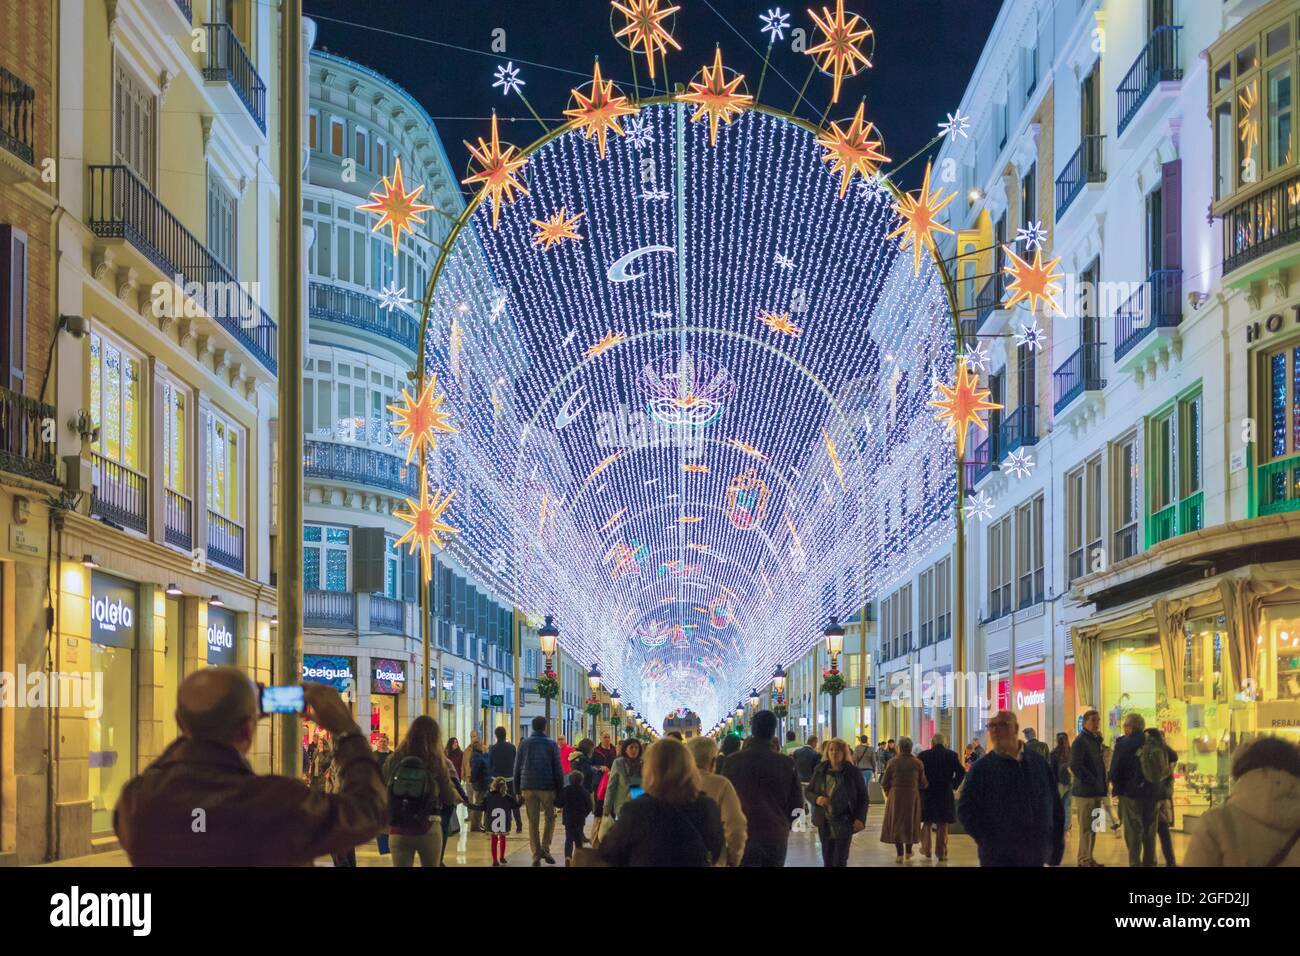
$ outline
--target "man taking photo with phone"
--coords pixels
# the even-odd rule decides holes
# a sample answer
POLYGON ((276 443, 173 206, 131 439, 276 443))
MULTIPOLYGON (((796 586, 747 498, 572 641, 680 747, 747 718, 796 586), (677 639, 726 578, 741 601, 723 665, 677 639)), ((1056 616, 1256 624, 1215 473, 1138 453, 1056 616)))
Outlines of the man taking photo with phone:
POLYGON ((387 794, 369 744, 339 694, 328 686, 310 683, 303 686, 304 711, 333 737, 337 792, 314 791, 298 778, 256 775, 245 759, 255 738, 260 709, 257 687, 236 667, 215 667, 194 672, 183 681, 178 693, 177 720, 181 734, 147 769, 126 784, 114 812, 115 832, 134 866, 268 866, 311 865, 316 857, 346 852, 371 840, 387 824, 387 794))

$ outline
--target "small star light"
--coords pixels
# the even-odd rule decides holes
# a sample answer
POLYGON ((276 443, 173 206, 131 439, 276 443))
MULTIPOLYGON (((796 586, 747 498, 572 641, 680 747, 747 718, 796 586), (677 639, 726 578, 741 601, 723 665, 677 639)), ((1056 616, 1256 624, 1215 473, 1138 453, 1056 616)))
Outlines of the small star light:
POLYGON ((964 516, 968 521, 977 518, 981 521, 987 521, 992 517, 994 502, 982 489, 964 502, 963 507, 964 516))
POLYGON ((569 219, 566 207, 562 207, 549 218, 544 220, 534 219, 530 222, 538 228, 533 240, 533 244, 547 250, 567 240, 581 241, 583 237, 577 232, 577 223, 586 215, 582 211, 569 219))
POLYGON ((492 200, 492 224, 494 230, 497 226, 502 202, 514 202, 516 190, 526 196, 529 192, 515 175, 527 162, 527 158, 517 155, 517 148, 511 144, 502 148, 499 136, 498 120, 494 111, 492 118, 492 130, 490 143, 479 137, 477 147, 465 142, 473 158, 479 165, 480 171, 461 181, 466 185, 481 184, 481 192, 492 200))
POLYGON ((395 310, 412 304, 412 300, 405 296, 406 287, 398 289, 395 282, 379 290, 379 307, 390 313, 395 310))
POLYGON ((802 330, 792 323, 788 312, 780 313, 775 313, 764 310, 760 310, 757 316, 757 320, 767 326, 770 330, 796 338, 802 336, 802 330))
POLYGON ((854 174, 859 174, 867 180, 878 171, 878 163, 891 161, 882 151, 883 141, 870 137, 875 125, 864 121, 864 104, 860 103, 853 119, 846 129, 841 129, 837 123, 832 122, 829 130, 818 136, 818 143, 827 150, 822 160, 831 164, 831 172, 841 174, 839 198, 843 199, 854 174))
POLYGON ((660 9, 661 0, 627 0, 626 4, 613 0, 611 6, 625 16, 626 23, 623 29, 615 33, 616 40, 628 36, 629 47, 633 52, 639 47, 647 59, 649 76, 652 82, 655 78, 655 64, 656 54, 665 54, 669 45, 680 51, 681 47, 668 31, 662 21, 681 9, 676 5, 660 9))
POLYGON ((402 405, 387 405, 388 410, 398 416, 392 425, 399 430, 397 441, 410 440, 406 461, 408 465, 426 443, 432 451, 437 448, 437 433, 455 433, 459 430, 449 423, 446 412, 439 409, 446 396, 437 394, 437 376, 436 371, 429 379, 417 401, 406 388, 402 390, 402 405))
POLYGON ((1039 326, 1036 316, 1030 322, 1022 324, 1015 332, 1016 345, 1027 347, 1031 353, 1045 347, 1045 330, 1039 326))
POLYGON ((393 510, 393 516, 406 522, 411 526, 395 543, 395 548, 409 543, 409 553, 419 552, 424 583, 431 579, 432 556, 435 549, 440 550, 444 547, 440 535, 456 534, 459 530, 441 519, 455 497, 454 490, 443 497, 441 490, 435 490, 431 498, 429 494, 427 471, 421 469, 419 502, 408 498, 406 502, 407 510, 393 510))
POLYGON ((1002 461, 1001 468, 1004 473, 1015 478, 1022 479, 1029 476, 1036 464, 1034 459, 1026 450, 1019 449, 1010 453, 1007 458, 1002 461))
POLYGON ((977 341, 965 347, 959 360, 964 362, 971 368, 980 373, 988 373, 990 358, 988 349, 984 342, 977 341))
POLYGON ((424 219, 418 214, 436 207, 417 201, 425 187, 421 184, 408 194, 405 190, 400 157, 394 157, 395 165, 392 180, 385 176, 382 180, 382 191, 370 192, 371 203, 356 206, 358 210, 377 213, 380 217, 371 230, 378 233, 385 225, 390 227, 394 257, 398 252, 400 236, 403 231, 415 234, 413 225, 423 225, 424 219))
POLYGON ((793 270, 796 266, 795 261, 790 257, 779 252, 774 255, 774 265, 786 270, 793 270))
POLYGON ((790 28, 790 14, 783 12, 779 7, 770 10, 764 14, 760 14, 760 19, 764 24, 761 32, 769 34, 770 42, 774 43, 783 39, 786 30, 790 28))
POLYGON ((946 136, 954 141, 959 135, 964 138, 968 138, 969 118, 960 113, 960 109, 947 115, 947 121, 938 124, 941 135, 946 136))
POLYGON ((723 121, 730 125, 734 118, 742 113, 753 104, 753 96, 736 92, 745 77, 737 72, 731 79, 727 79, 723 69, 721 49, 717 46, 712 67, 704 67, 701 71, 701 81, 691 80, 691 92, 677 96, 679 102, 693 103, 698 107, 691 118, 694 123, 707 116, 710 129, 710 145, 715 146, 719 121, 723 121))
POLYGON ((1060 256, 1043 264, 1041 249, 1036 250, 1033 264, 1016 255, 1009 247, 1003 246, 1010 261, 1003 270, 1013 278, 1006 290, 1011 294, 1001 307, 1009 309, 1021 301, 1028 301, 1031 312, 1036 312, 1038 303, 1043 302, 1060 316, 1064 314, 1055 297, 1062 290, 1058 283, 1063 277, 1063 273, 1054 271, 1060 262, 1060 256))
POLYGON ((895 212, 904 222, 885 238, 901 237, 900 249, 906 249, 910 241, 914 254, 914 274, 919 276, 922 247, 928 249, 932 255, 937 256, 934 235, 935 231, 952 234, 953 230, 937 222, 937 215, 956 197, 956 192, 950 193, 946 198, 942 198, 942 188, 930 191, 931 166, 928 162, 919 196, 904 194, 894 208, 895 212))
POLYGON ((861 69, 873 66, 868 57, 860 48, 862 41, 873 34, 872 28, 856 14, 845 15, 844 0, 836 0, 836 11, 833 17, 829 9, 823 6, 821 18, 810 8, 808 13, 823 35, 822 42, 805 50, 807 54, 820 59, 819 66, 825 72, 832 72, 834 77, 832 103, 838 102, 843 77, 856 75, 861 69))
POLYGON ((859 182, 856 187, 860 194, 869 199, 883 199, 887 201, 893 201, 893 194, 889 187, 886 177, 878 171, 859 182))
POLYGON ((935 416, 936 420, 944 422, 954 429, 958 457, 964 456, 967 426, 972 423, 982 430, 988 430, 979 412, 1001 409, 1002 405, 988 401, 990 390, 979 388, 978 376, 970 373, 964 360, 957 363, 957 380, 952 388, 941 383, 937 386, 944 398, 930 400, 927 404, 940 410, 935 416))
POLYGON ((608 332, 596 343, 584 351, 584 359, 593 359, 622 343, 626 338, 626 334, 622 332, 608 332))
POLYGON ((624 132, 629 143, 638 151, 652 145, 655 141, 654 130, 648 118, 643 115, 636 115, 629 120, 624 132))
POLYGON ((519 71, 510 61, 506 64, 498 67, 495 73, 495 82, 491 85, 495 88, 501 86, 503 95, 508 95, 513 92, 517 93, 521 92, 522 87, 526 85, 525 81, 519 78, 519 71))
POLYGON ((614 81, 604 81, 598 59, 595 64, 591 91, 588 95, 575 88, 570 92, 577 106, 564 111, 565 115, 571 118, 571 127, 583 130, 587 139, 596 138, 600 159, 605 157, 608 131, 612 130, 622 136, 624 132, 620 117, 637 115, 638 108, 630 104, 627 97, 614 93, 614 81))
POLYGON ((1047 234, 1045 229, 1040 221, 1034 221, 1021 228, 1017 228, 1016 242, 1021 243, 1029 251, 1037 250, 1046 242, 1047 234))

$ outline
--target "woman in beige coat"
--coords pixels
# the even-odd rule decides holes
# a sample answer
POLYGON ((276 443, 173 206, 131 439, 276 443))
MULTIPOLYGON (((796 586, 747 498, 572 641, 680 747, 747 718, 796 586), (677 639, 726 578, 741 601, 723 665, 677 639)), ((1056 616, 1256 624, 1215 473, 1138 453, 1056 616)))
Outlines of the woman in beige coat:
POLYGON ((1232 773, 1234 785, 1231 795, 1223 805, 1209 810, 1202 816, 1193 830, 1184 863, 1188 866, 1243 867, 1281 866, 1300 867, 1300 748, 1279 737, 1263 737, 1247 745, 1238 752, 1233 762, 1232 773))
POLYGON ((922 818, 920 792, 928 786, 922 762, 912 753, 913 743, 910 738, 902 737, 897 742, 898 754, 887 762, 880 784, 887 798, 880 839, 882 843, 893 843, 897 851, 897 862, 901 863, 912 857, 912 846, 921 840, 922 818))
POLYGON ((720 809, 725 841, 725 852, 719 856, 714 865, 736 867, 740 865, 747 840, 747 820, 743 812, 738 795, 732 783, 725 777, 712 771, 719 751, 716 743, 711 737, 692 737, 686 745, 699 771, 701 790, 718 804, 720 809))

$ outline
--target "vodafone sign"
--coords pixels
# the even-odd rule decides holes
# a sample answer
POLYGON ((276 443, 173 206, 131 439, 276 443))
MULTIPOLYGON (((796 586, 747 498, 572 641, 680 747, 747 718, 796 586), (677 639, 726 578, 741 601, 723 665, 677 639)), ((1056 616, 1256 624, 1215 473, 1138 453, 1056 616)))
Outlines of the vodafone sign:
POLYGON ((1013 700, 1014 708, 1017 713, 1025 709, 1040 707, 1045 704, 1045 675, 1043 669, 1015 674, 1013 700))

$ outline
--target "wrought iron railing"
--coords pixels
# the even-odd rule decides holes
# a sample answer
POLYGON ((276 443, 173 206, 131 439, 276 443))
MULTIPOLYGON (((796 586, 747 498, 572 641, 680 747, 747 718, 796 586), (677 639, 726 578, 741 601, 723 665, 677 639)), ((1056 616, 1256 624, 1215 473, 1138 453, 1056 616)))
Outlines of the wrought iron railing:
POLYGON ((402 633, 404 629, 404 605, 401 601, 390 598, 385 595, 372 594, 370 598, 370 621, 372 628, 398 633, 402 633))
POLYGON ((1135 347, 1156 328, 1175 328, 1180 324, 1182 316, 1182 269, 1163 269, 1154 271, 1148 278, 1115 313, 1115 336, 1114 357, 1117 362, 1135 347))
POLYGON ((1119 529, 1114 535, 1114 552, 1111 559, 1116 562, 1125 560, 1137 554, 1139 549, 1139 524, 1136 520, 1119 529))
POLYGON ((209 509, 207 513, 207 555, 209 560, 242 574, 245 568, 244 528, 232 520, 209 509))
POLYGON ((189 552, 193 546, 193 506, 190 498, 181 493, 169 488, 164 488, 165 542, 189 552))
POLYGON ((309 627, 330 628, 352 628, 356 626, 356 597, 354 593, 317 590, 304 590, 303 595, 303 614, 304 624, 309 627))
POLYGON ((1118 134, 1122 135, 1150 94, 1160 82, 1182 80, 1183 72, 1180 63, 1179 49, 1182 26, 1157 26, 1151 36, 1117 89, 1118 103, 1118 134))
POLYGON ((1101 342, 1088 342, 1075 351, 1053 374, 1054 395, 1054 413, 1058 415, 1072 402, 1086 391, 1097 391, 1105 388, 1106 382, 1101 376, 1101 342))
POLYGON ((52 484, 57 484, 57 458, 55 452, 54 435, 56 408, 0 386, 0 470, 52 484))
POLYGON ((240 341, 270 372, 276 372, 277 326, 244 287, 240 286, 224 265, 166 207, 138 176, 125 165, 96 165, 90 167, 90 228, 98 237, 126 239, 172 280, 197 285, 202 291, 203 307, 211 317, 240 341))
POLYGON ((266 133, 266 87, 233 29, 228 23, 205 23, 203 28, 207 31, 208 57, 204 70, 204 79, 228 81, 262 132, 266 133))
POLYGON ((7 70, 0 66, 0 145, 28 165, 34 165, 35 89, 7 70))
POLYGON ((144 533, 148 532, 148 481, 145 476, 124 465, 96 453, 92 457, 92 515, 102 518, 116 525, 144 533))
POLYGON ((412 496, 416 490, 417 470, 414 466, 407 467, 402 458, 359 445, 308 439, 304 441, 304 476, 361 485, 412 496))
POLYGON ((1300 240, 1300 174, 1297 174, 1239 202, 1223 214, 1223 275, 1227 274, 1263 256, 1300 240))
POLYGON ((997 443, 996 436, 990 435, 973 448, 970 460, 966 463, 969 469, 968 488, 974 488, 985 478, 991 474, 997 463, 996 448, 997 443))
POLYGON ((1005 294, 1006 284, 1006 273, 999 269, 988 278, 978 293, 976 299, 976 329, 981 329, 987 320, 1001 305, 1005 294))
POLYGON ((1257 469, 1258 513, 1264 515, 1293 511, 1300 511, 1300 453, 1291 457, 1265 463, 1257 469))
POLYGON ((395 309, 390 312, 381 307, 377 298, 373 295, 312 280, 309 286, 309 317, 313 320, 331 321, 364 331, 371 332, 391 340, 409 350, 415 351, 419 320, 403 309, 395 309))
POLYGON ((1037 408, 1032 405, 1021 405, 1006 415, 999 429, 998 449, 1001 458, 1024 446, 1034 445, 1038 442, 1036 415, 1037 408))
POLYGON ((1056 214, 1058 221, 1088 183, 1105 181, 1104 150, 1105 134, 1084 135, 1078 148, 1067 163, 1055 182, 1056 214))

